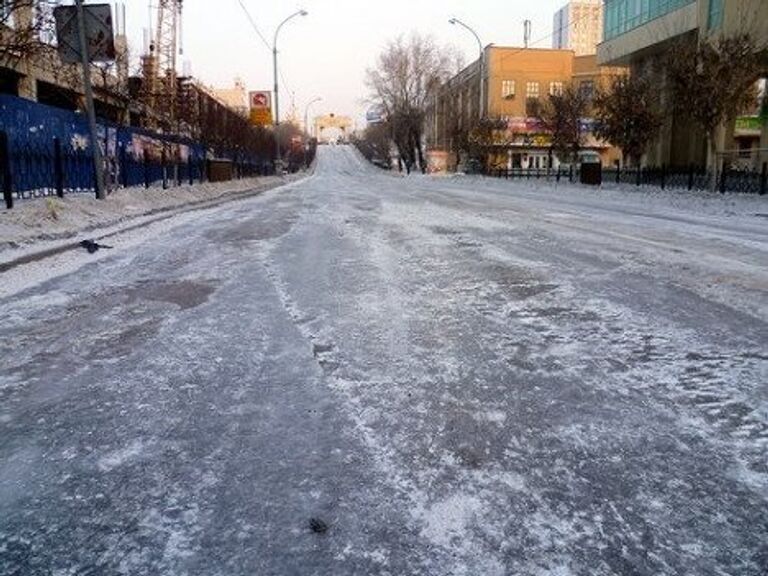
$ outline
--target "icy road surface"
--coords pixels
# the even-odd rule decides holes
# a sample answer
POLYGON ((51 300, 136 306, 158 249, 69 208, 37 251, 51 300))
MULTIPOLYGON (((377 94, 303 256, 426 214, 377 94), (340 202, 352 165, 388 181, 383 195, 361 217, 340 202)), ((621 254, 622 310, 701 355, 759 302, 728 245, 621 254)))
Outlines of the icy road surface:
MULTIPOLYGON (((50 277, 0 300, 0 576, 164 575, 235 576, 290 575, 766 575, 768 566, 768 225, 765 199, 713 199, 570 189, 467 178, 402 178, 370 169, 350 149, 324 147, 315 177, 249 200, 180 218, 171 226, 117 240, 111 252, 66 254, 64 263, 44 262, 50 277)), ((15 270, 0 280, 22 283, 25 272, 15 270)))

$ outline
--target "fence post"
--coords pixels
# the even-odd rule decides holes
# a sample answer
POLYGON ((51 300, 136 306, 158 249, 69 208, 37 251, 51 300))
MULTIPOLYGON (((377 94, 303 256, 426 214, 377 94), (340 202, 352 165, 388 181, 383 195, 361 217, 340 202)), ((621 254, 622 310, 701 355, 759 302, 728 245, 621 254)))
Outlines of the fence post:
POLYGON ((193 164, 193 162, 192 153, 190 152, 188 156, 187 165, 188 163, 188 176, 189 184, 191 187, 194 183, 193 164))
POLYGON ((13 188, 10 155, 9 141, 6 132, 0 130, 0 175, 2 178, 3 195, 7 210, 13 208, 13 188))
POLYGON ((762 165, 761 175, 760 182, 760 188, 759 195, 765 195, 768 190, 768 162, 764 162, 762 165))
POLYGON ((167 155, 164 147, 161 156, 162 180, 162 184, 163 190, 168 190, 167 166, 167 155))
POLYGON ((128 178, 127 161, 127 155, 125 145, 121 144, 119 147, 118 166, 119 171, 120 175, 120 179, 124 188, 128 188, 129 182, 128 178))
POLYGON ((63 162, 61 140, 57 137, 53 138, 54 154, 54 182, 57 195, 60 199, 64 197, 64 177, 63 162))
POLYGON ((688 184, 688 191, 690 191, 693 189, 694 171, 694 166, 692 162, 690 165, 689 163, 688 184))
POLYGON ((569 169, 569 182, 572 183, 573 181, 574 171, 573 164, 570 164, 569 169))
POLYGON ((661 189, 665 191, 666 183, 666 164, 662 164, 661 169, 661 189))
POLYGON ((720 190, 721 194, 724 194, 726 190, 727 167, 727 164, 725 160, 724 160, 722 165, 722 169, 720 185, 720 190))
POLYGON ((147 190, 150 186, 149 162, 149 154, 148 150, 144 150, 143 157, 143 163, 144 185, 147 190))

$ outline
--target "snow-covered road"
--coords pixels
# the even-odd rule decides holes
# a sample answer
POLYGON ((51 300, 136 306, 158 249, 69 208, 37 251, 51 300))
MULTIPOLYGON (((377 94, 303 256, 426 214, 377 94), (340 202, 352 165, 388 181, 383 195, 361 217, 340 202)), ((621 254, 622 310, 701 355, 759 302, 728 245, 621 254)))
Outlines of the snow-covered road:
POLYGON ((766 199, 653 194, 468 178, 401 177, 379 172, 346 147, 321 147, 316 176, 258 197, 190 215, 115 239, 115 249, 92 257, 80 252, 0 276, 24 289, 0 301, 0 575, 236 575, 766 575, 768 562, 768 205, 766 199), (309 529, 312 518, 328 524, 324 534, 309 529))

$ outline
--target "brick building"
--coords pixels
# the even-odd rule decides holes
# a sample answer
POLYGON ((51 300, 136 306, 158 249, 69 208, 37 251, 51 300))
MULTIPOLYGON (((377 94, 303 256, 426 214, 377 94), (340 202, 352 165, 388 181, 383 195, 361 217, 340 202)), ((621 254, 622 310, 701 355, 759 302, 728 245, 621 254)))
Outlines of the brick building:
MULTIPOLYGON (((560 91, 571 83, 590 97, 619 70, 612 68, 600 68, 594 55, 577 57, 572 50, 537 49, 489 46, 484 51, 484 116, 501 122, 505 127, 494 146, 492 162, 494 168, 549 168, 551 160, 550 148, 551 138, 532 115, 531 102, 560 91)), ((427 149, 435 170, 452 169, 461 161, 461 135, 476 125, 480 116, 480 96, 479 61, 475 61, 443 85, 428 110, 425 129, 427 149)), ((587 133, 586 145, 600 154, 603 163, 610 164, 617 156, 617 151, 587 133)))

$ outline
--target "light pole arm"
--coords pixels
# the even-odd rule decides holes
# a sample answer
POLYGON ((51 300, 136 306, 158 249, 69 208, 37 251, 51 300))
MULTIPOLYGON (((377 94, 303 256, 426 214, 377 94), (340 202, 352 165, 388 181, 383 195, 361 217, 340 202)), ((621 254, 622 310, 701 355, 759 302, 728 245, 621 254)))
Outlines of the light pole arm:
POLYGON ((469 31, 473 35, 476 40, 478 44, 479 52, 483 54, 483 45, 481 40, 478 34, 469 26, 460 20, 455 18, 451 20, 452 22, 459 25, 469 31))
POLYGON ((297 11, 286 18, 279 24, 276 30, 274 35, 273 46, 273 51, 277 51, 277 46, 279 33, 282 28, 287 22, 296 17, 301 16, 306 16, 307 12, 303 9, 297 11))
POLYGON ((448 22, 454 25, 459 25, 471 33, 477 41, 479 50, 479 93, 478 114, 480 119, 484 118, 485 112, 484 77, 484 46, 479 36, 474 29, 459 19, 457 18, 451 18, 448 22))

